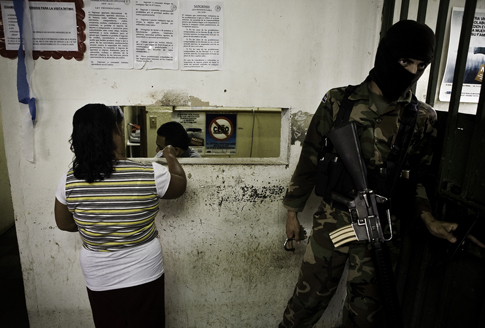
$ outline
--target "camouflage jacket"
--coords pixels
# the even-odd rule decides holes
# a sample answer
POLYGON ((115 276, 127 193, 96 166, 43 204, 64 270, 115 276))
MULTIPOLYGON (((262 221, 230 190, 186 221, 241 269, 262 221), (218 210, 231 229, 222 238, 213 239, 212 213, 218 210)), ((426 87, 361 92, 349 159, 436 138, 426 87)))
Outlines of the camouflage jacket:
MULTIPOLYGON (((363 81, 348 98, 354 101, 349 121, 357 121, 363 156, 368 168, 373 169, 383 164, 386 160, 399 128, 398 119, 405 105, 411 101, 411 91, 406 97, 392 103, 385 110, 379 113, 368 88, 367 81, 363 81)), ((346 87, 331 89, 324 97, 313 117, 307 132, 298 163, 287 190, 283 203, 287 209, 297 212, 302 211, 315 185, 318 152, 323 145, 324 136, 331 129, 343 98, 346 87)), ((418 175, 417 200, 419 210, 431 210, 424 188, 420 182, 427 172, 431 163, 432 154, 436 141, 437 131, 434 126, 437 119, 436 113, 432 107, 419 101, 417 120, 408 154, 407 161, 414 164, 418 175)))

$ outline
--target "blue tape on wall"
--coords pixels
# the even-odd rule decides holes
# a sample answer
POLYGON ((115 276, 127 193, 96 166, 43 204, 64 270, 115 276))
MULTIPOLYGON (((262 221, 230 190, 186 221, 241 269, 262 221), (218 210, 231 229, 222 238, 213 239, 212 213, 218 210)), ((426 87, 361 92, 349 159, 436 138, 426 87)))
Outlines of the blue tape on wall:
POLYGON ((29 110, 32 118, 32 122, 35 123, 36 115, 36 111, 35 98, 30 98, 29 84, 27 78, 27 72, 25 62, 25 55, 23 47, 23 29, 24 7, 24 0, 14 0, 14 9, 17 17, 17 21, 19 26, 20 42, 18 53, 17 79, 18 101, 29 106, 29 110))

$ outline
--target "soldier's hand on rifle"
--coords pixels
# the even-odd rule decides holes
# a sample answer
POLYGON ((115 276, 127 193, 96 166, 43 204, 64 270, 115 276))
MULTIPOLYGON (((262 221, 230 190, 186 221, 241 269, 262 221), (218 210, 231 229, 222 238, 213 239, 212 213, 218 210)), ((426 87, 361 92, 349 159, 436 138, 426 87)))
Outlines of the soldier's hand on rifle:
POLYGON ((436 220, 430 212, 423 211, 421 215, 421 218, 424 222, 427 228, 432 235, 439 238, 445 239, 454 244, 457 240, 452 233, 458 226, 458 224, 449 222, 441 221, 436 220))
MULTIPOLYGON (((295 212, 288 210, 286 226, 286 231, 287 239, 284 246, 285 250, 290 251, 294 251, 295 249, 293 243, 294 240, 298 244, 300 244, 302 232, 301 230, 302 228, 297 217, 297 212, 295 212)), ((305 235, 303 239, 307 237, 305 235)))

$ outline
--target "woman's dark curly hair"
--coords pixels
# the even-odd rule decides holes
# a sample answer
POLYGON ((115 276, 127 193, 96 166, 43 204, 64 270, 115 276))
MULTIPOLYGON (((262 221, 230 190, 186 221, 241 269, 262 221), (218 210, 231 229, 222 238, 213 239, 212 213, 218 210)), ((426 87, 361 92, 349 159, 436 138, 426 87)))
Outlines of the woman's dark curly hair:
POLYGON ((113 132, 118 132, 119 128, 117 124, 123 120, 123 116, 119 110, 114 110, 102 104, 87 104, 75 112, 73 119, 73 130, 70 141, 70 149, 73 151, 75 156, 73 162, 74 176, 79 179, 83 179, 89 183, 109 177, 113 171, 113 166, 116 160, 115 152, 116 146, 113 140, 113 132))

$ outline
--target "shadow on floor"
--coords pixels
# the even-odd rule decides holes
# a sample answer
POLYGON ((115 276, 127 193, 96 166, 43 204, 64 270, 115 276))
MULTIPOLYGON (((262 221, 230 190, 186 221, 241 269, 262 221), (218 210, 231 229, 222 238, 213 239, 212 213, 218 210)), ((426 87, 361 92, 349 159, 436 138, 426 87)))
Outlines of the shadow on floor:
POLYGON ((0 236, 0 326, 4 328, 29 328, 29 324, 25 301, 24 288, 20 260, 18 245, 15 227, 12 227, 0 236))

